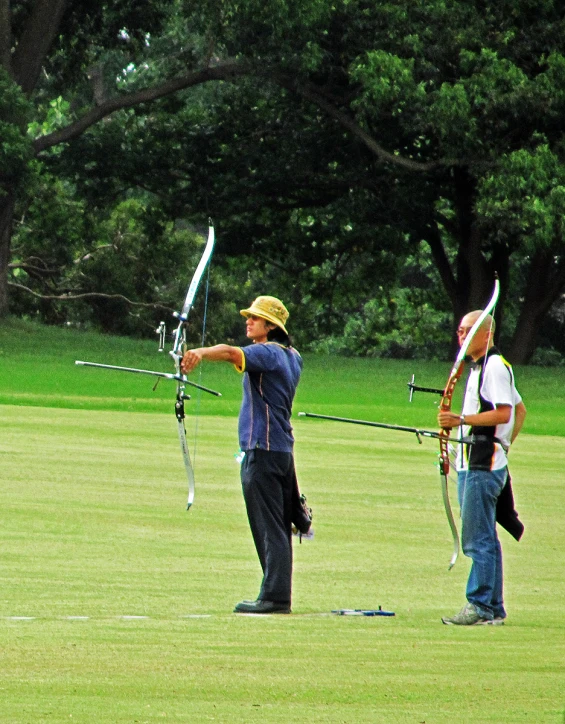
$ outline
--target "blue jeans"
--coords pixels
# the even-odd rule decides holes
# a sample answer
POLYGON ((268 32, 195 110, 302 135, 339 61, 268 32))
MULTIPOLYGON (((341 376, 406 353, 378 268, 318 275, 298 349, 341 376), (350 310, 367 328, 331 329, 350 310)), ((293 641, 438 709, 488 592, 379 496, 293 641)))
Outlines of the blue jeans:
POLYGON ((502 552, 496 529, 496 504, 507 477, 507 468, 493 471, 475 470, 458 472, 458 493, 462 522, 462 547, 464 554, 473 560, 467 584, 466 593, 467 600, 475 606, 480 616, 489 619, 496 617, 506 618, 503 600, 503 577, 502 552))

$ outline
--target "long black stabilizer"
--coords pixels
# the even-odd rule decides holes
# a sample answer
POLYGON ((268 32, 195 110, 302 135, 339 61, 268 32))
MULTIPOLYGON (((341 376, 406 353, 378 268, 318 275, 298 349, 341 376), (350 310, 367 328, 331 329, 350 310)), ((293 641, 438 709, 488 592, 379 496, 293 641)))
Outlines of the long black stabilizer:
POLYGON ((297 416, 302 416, 341 422, 368 426, 394 430, 412 433, 416 435, 421 445, 421 437, 428 437, 437 439, 440 437, 440 433, 433 431, 425 430, 417 428, 397 425, 347 418, 326 415, 304 412, 299 412, 297 416))
POLYGON ((166 379, 179 381, 215 396, 222 397, 221 393, 191 381, 184 375, 134 368, 113 365, 76 360, 74 365, 114 370, 140 374, 150 375, 166 379))

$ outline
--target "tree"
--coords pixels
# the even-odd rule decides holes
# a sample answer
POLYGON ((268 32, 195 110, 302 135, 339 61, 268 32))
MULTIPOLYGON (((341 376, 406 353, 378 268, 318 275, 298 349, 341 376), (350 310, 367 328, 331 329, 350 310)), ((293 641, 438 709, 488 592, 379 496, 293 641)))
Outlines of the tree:
POLYGON ((451 300, 455 323, 466 310, 480 307, 488 297, 496 270, 508 295, 513 268, 522 267, 523 278, 512 302, 521 308, 508 355, 516 362, 528 362, 535 348, 536 334, 545 314, 565 289, 565 263, 561 200, 563 195, 563 130, 565 59, 560 52, 565 10, 557 3, 545 2, 533 9, 529 2, 512 1, 493 4, 436 1, 383 3, 371 8, 362 1, 344 4, 342 26, 347 29, 337 46, 328 49, 329 58, 339 58, 339 66, 319 77, 288 84, 320 107, 373 154, 403 192, 409 194, 413 210, 407 214, 405 228, 415 243, 423 239, 430 247, 442 283, 451 300))
MULTIPOLYGON (((63 149, 89 129, 117 111, 142 105, 185 88, 216 80, 229 79, 248 72, 245 64, 228 61, 212 66, 210 51, 205 58, 201 43, 190 44, 186 52, 182 49, 163 65, 173 67, 149 75, 149 83, 139 90, 135 69, 144 68, 149 54, 151 32, 174 32, 179 22, 175 14, 181 10, 183 3, 149 2, 92 3, 61 0, 37 0, 33 2, 0 0, 0 89, 2 96, 0 119, 3 136, 0 178, 0 317, 8 312, 8 292, 7 273, 10 257, 14 211, 18 194, 29 179, 34 159, 53 149, 63 149), (74 109, 60 127, 53 128, 41 121, 61 92, 65 92, 67 104, 74 109), (27 127, 36 117, 30 128, 39 133, 33 140, 27 136, 27 127), (180 65, 184 72, 177 73, 180 65)), ((205 35, 200 14, 200 4, 188 9, 195 26, 198 41, 205 35)))
MULTIPOLYGON (((431 250, 440 279, 450 299, 456 322, 466 310, 480 307, 490 295, 495 270, 501 278, 505 296, 497 312, 501 319, 509 290, 513 289, 513 305, 520 307, 513 338, 509 342, 509 356, 516 362, 528 362, 535 348, 537 332, 550 306, 559 300, 565 288, 565 262, 562 217, 564 142, 563 134, 565 59, 561 51, 565 12, 561 5, 550 0, 534 7, 526 0, 508 0, 496 4, 435 1, 420 3, 401 1, 372 5, 360 0, 337 5, 326 34, 320 41, 322 62, 310 73, 278 75, 278 82, 316 105, 371 153, 389 181, 410 200, 396 198, 395 208, 406 213, 396 226, 410 236, 414 244, 425 241, 431 250), (522 284, 515 284, 510 277, 520 267, 522 284)), ((364 162, 360 174, 372 167, 364 162)))
POLYGON ((274 256, 288 236, 273 229, 273 222, 284 222, 293 244, 293 263, 310 268, 332 261, 333 271, 387 249, 387 240, 399 259, 426 243, 434 259, 438 277, 452 306, 454 321, 470 308, 480 307, 490 293, 494 272, 498 271, 512 306, 521 306, 510 348, 514 362, 530 359, 540 321, 565 288, 565 264, 561 224, 565 59, 561 52, 565 11, 557 1, 503 0, 495 5, 479 2, 398 0, 377 4, 356 0, 327 3, 322 0, 249 0, 245 3, 128 2, 66 5, 62 0, 0 1, 1 28, 0 57, 12 95, 19 98, 10 118, 4 105, 1 118, 10 125, 9 161, 0 181, 4 194, 0 200, 0 314, 7 310, 6 274, 14 203, 35 158, 55 152, 65 158, 113 114, 122 113, 125 120, 167 118, 169 123, 188 113, 195 96, 182 91, 218 81, 237 82, 237 92, 256 101, 236 118, 225 106, 222 92, 205 128, 194 125, 192 143, 166 171, 170 177, 179 171, 186 185, 189 154, 203 158, 205 149, 214 151, 204 159, 215 175, 211 190, 227 201, 234 250, 247 230, 254 251, 274 256), (49 103, 63 94, 71 109, 68 120, 30 141, 24 133, 32 112, 40 120, 49 103), (229 165, 238 151, 252 149, 244 128, 248 127, 263 148, 280 148, 279 169, 272 166, 273 153, 251 155, 253 171, 237 176, 229 165), (316 141, 316 153, 298 153, 304 136, 316 141), (274 107, 280 111, 265 130, 263 110, 274 107), (245 213, 251 197, 251 193, 254 214, 245 213), (365 233, 371 223, 378 232, 365 233), (219 123, 222 114, 232 122, 219 123))

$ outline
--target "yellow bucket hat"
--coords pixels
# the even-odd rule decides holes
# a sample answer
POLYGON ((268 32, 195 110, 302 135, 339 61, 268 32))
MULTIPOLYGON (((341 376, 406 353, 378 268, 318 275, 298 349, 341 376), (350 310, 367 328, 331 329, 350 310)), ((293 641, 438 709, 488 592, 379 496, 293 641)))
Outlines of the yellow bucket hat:
POLYGON ((245 317, 252 316, 257 316, 263 318, 279 327, 288 335, 285 324, 289 316, 289 312, 280 300, 271 296, 260 296, 256 298, 248 309, 240 310, 240 314, 245 317))

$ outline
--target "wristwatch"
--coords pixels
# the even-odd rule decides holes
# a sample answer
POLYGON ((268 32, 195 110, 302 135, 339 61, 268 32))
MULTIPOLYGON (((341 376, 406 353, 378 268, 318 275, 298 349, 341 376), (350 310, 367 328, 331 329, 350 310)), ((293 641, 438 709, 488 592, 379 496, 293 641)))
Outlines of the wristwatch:
POLYGON ((465 415, 460 415, 460 424, 462 427, 465 423, 465 415))

